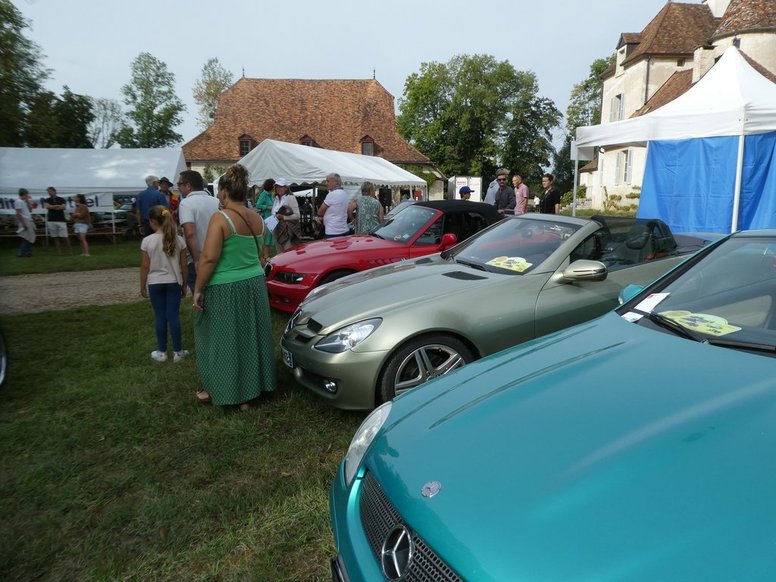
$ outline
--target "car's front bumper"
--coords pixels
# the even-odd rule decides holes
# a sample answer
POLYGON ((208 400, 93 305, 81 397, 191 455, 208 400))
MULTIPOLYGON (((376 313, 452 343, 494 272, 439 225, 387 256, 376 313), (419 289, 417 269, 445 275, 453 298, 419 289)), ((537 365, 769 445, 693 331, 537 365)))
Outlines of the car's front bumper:
POLYGON ((292 373, 297 382, 325 399, 333 406, 344 409, 367 410, 375 407, 375 392, 378 374, 387 355, 387 351, 358 352, 351 350, 336 354, 316 350, 313 346, 321 338, 317 337, 305 342, 293 338, 293 332, 282 335, 280 344, 281 349, 290 353, 293 359, 292 373))
POLYGON ((272 279, 267 281, 267 285, 270 307, 283 311, 293 313, 313 288, 308 285, 282 283, 272 279))

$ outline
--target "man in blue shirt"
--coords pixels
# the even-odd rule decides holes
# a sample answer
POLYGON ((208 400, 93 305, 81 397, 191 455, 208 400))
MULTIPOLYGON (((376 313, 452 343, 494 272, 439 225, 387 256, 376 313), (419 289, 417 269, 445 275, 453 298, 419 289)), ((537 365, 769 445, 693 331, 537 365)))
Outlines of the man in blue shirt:
POLYGON ((145 178, 147 189, 139 193, 134 203, 135 211, 140 230, 140 234, 144 237, 153 234, 148 218, 150 207, 157 205, 161 205, 168 207, 167 199, 159 190, 159 177, 150 175, 145 178))

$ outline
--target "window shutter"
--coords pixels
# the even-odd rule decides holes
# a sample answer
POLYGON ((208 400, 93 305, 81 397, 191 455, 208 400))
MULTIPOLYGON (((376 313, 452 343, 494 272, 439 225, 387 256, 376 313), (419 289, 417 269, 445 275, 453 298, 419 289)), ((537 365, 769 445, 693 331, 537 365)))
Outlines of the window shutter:
POLYGON ((625 177, 624 182, 628 184, 632 183, 632 178, 633 156, 633 152, 630 148, 625 152, 626 158, 625 177))

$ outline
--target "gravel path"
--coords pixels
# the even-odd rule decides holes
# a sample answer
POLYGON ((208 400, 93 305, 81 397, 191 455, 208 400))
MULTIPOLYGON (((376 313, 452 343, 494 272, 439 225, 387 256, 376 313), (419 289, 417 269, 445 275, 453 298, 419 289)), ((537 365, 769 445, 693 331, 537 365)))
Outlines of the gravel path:
POLYGON ((144 301, 139 292, 139 268, 122 268, 74 272, 61 272, 49 274, 35 274, 0 277, 0 314, 11 315, 57 310, 63 310, 86 305, 104 305, 144 301))

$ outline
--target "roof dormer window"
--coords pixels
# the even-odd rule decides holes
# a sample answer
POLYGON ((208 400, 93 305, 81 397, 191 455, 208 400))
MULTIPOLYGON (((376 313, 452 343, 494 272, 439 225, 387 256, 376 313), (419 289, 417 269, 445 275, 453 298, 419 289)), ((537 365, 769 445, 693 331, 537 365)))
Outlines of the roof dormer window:
POLYGON ((360 141, 361 147, 361 155, 375 156, 375 141, 368 135, 363 137, 360 141))
POLYGON ((256 142, 250 135, 244 134, 239 137, 239 153, 240 157, 243 157, 249 153, 256 145, 256 142))
POLYGON ((309 134, 306 134, 300 138, 299 143, 302 145, 312 147, 319 147, 317 143, 309 134))

